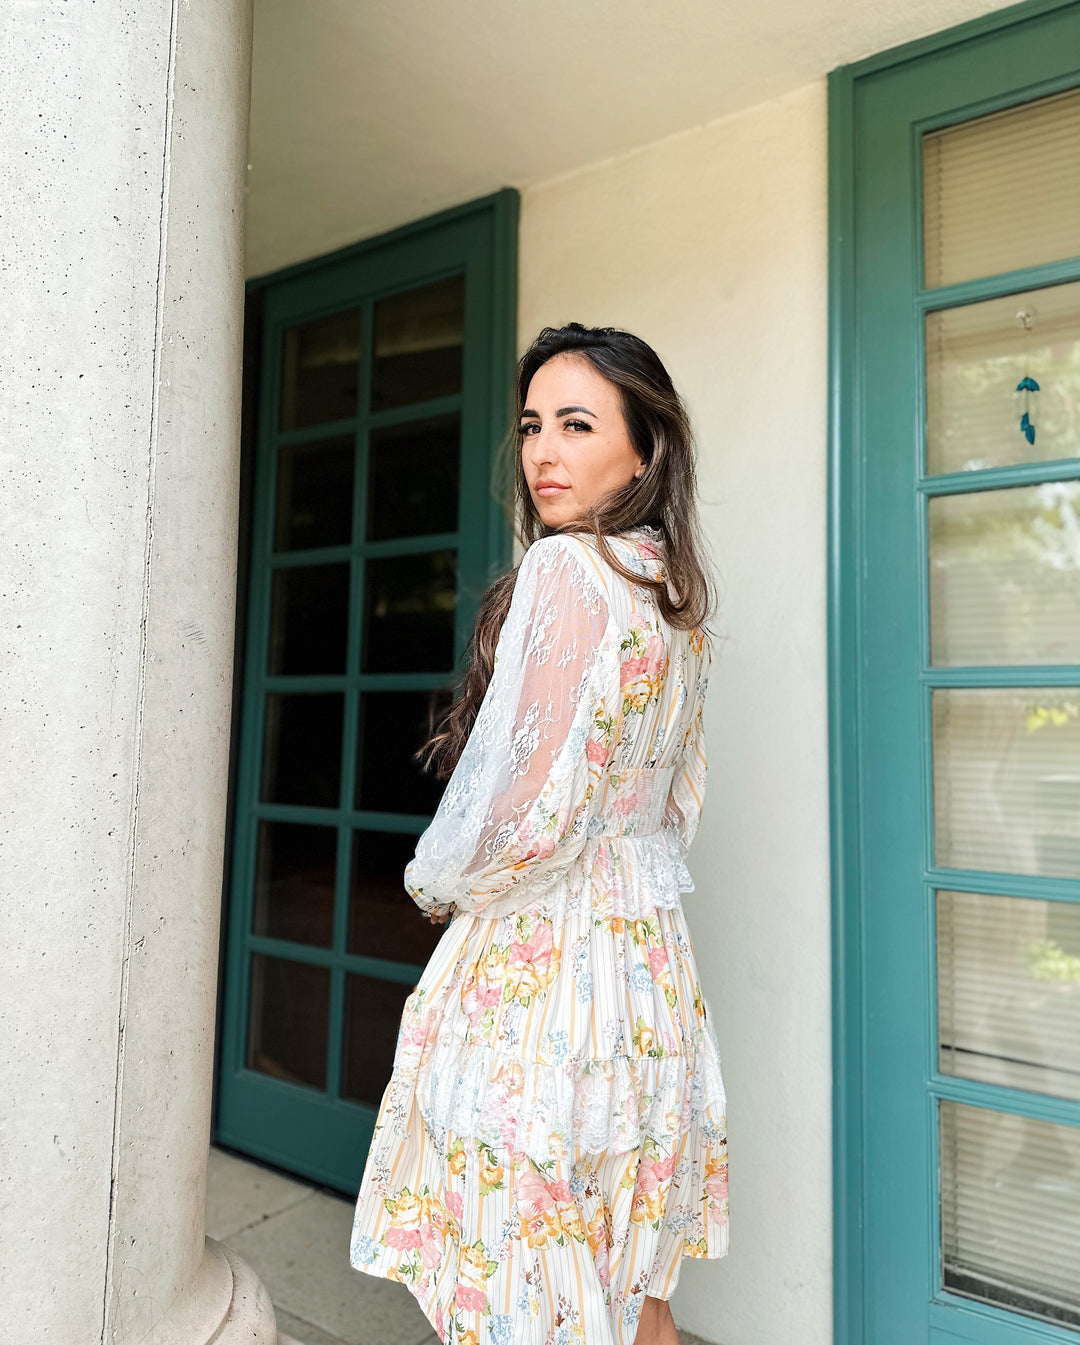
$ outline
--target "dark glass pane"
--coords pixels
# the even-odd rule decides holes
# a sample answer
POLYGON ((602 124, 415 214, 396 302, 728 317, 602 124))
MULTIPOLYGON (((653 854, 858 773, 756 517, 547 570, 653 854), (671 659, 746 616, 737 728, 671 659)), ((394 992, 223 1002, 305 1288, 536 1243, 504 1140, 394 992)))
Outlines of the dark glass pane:
POLYGON ((458 522, 460 459, 460 413, 373 430, 370 437, 367 536, 371 541, 457 530, 458 522))
POLYGON ((350 543, 352 535, 352 505, 354 458, 354 438, 349 436, 312 443, 281 447, 278 459, 274 549, 279 552, 350 543))
POLYGON ((440 689, 432 691, 372 692, 361 694, 358 763, 357 807, 361 809, 420 814, 433 813, 446 783, 424 772, 411 755, 430 737, 429 714, 433 713, 436 723, 453 699, 450 690, 440 689))
POLYGON ((339 673, 345 672, 350 572, 350 565, 346 563, 275 570, 273 581, 268 658, 268 673, 275 674, 339 673))
POLYGON ((263 801, 335 808, 339 802, 342 731, 344 700, 342 693, 269 693, 266 698, 265 728, 261 796, 263 801))
POLYGON ((417 836, 407 833, 392 833, 361 830, 353 834, 349 916, 348 949, 350 953, 421 965, 425 964, 445 927, 433 925, 420 911, 403 887, 403 871, 415 852, 417 836))
POLYGON ((946 1290, 1069 1327, 1080 1328, 1080 1128, 1069 1125, 942 1099, 939 1104, 941 1273, 946 1290))
POLYGON ((391 1074, 399 1027, 404 1004, 413 986, 351 974, 346 977, 346 996, 342 1068, 342 1097, 378 1106, 391 1074))
POLYGON ((357 308, 285 329, 282 340, 281 393, 281 429, 288 430, 354 417, 357 413, 360 342, 360 314, 357 308))
POLYGON ((261 821, 258 828, 256 872, 252 932, 257 935, 326 947, 332 944, 337 835, 333 828, 294 823, 261 821))
POLYGON ((330 984, 329 969, 256 953, 252 957, 247 1067, 279 1079, 320 1088, 326 1087, 330 984))
POLYGON ((387 297, 376 303, 374 313, 374 353, 372 375, 372 410, 380 410, 461 391, 464 318, 464 275, 459 275, 423 287, 387 297))
POLYGON ((364 672, 452 671, 454 663, 454 633, 456 598, 456 551, 449 550, 369 560, 366 566, 365 620, 362 662, 364 672))

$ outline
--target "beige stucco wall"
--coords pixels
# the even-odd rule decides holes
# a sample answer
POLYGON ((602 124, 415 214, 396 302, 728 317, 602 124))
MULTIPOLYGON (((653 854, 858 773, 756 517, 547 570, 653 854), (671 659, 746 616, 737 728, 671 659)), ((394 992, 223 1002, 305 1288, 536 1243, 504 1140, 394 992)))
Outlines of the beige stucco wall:
POLYGON ((729 1100, 731 1251, 722 1262, 685 1263, 673 1308, 679 1325, 723 1345, 826 1345, 831 1340, 830 973, 826 661, 826 86, 824 81, 523 193, 520 244, 519 346, 523 350, 542 326, 576 322, 627 327, 656 347, 688 405, 699 439, 703 516, 721 578, 723 599, 707 711, 710 777, 702 826, 688 861, 699 888, 685 903, 721 1046, 729 1100))

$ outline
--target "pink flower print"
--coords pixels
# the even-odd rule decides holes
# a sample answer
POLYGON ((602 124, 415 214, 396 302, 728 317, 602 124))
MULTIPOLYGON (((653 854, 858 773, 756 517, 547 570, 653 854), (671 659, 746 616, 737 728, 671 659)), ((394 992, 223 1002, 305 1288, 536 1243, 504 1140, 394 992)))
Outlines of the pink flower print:
POLYGON ((387 1230, 385 1236, 386 1244, 390 1247, 403 1250, 419 1246, 421 1241, 420 1227, 423 1210, 423 1203, 420 1197, 412 1194, 406 1190, 394 1201, 394 1207, 391 1213, 391 1225, 387 1230))
POLYGON ((458 1192, 451 1192, 445 1196, 444 1202, 447 1208, 454 1218, 460 1223, 463 1218, 463 1197, 458 1192))
POLYGON ((601 766, 605 764, 608 758, 608 751, 602 742, 591 738, 586 742, 586 752, 588 760, 593 763, 601 766))
POLYGON ((663 638, 658 632, 649 636, 646 646, 645 665, 648 672, 652 675, 658 674, 662 668, 666 657, 666 651, 663 638))
POLYGON ((498 1005, 502 998, 503 990, 502 984, 477 983, 473 982, 464 989, 462 996, 462 1006, 468 1018, 471 1029, 475 1028, 486 1009, 498 1005))
POLYGON ((637 799, 636 790, 633 792, 615 799, 612 806, 614 812, 618 816, 624 819, 632 814, 635 810, 637 799))
POLYGON ((728 1171, 726 1163, 716 1164, 710 1161, 707 1166, 707 1177, 705 1183, 705 1188, 709 1196, 714 1200, 721 1201, 728 1195, 728 1171))
POLYGON ((649 950, 649 959, 650 972, 654 980, 658 979, 669 966, 668 952, 666 946, 662 945, 649 950))
POLYGON ((662 1160, 653 1159, 647 1156, 643 1157, 637 1173, 637 1189, 651 1195, 657 1191, 662 1183, 670 1179, 674 1171, 675 1163, 675 1155, 673 1154, 662 1160))
POLYGON ((465 1311, 486 1312, 488 1308, 488 1296, 486 1292, 486 1280, 495 1268, 493 1263, 489 1271, 487 1254, 481 1241, 471 1247, 461 1247, 458 1259, 458 1280, 455 1292, 456 1305, 465 1311))
POLYGON ((395 1228, 389 1228, 385 1233, 386 1246, 401 1250, 407 1250, 419 1246, 421 1239, 419 1230, 407 1230, 395 1228))
POLYGON ((456 1287, 455 1298, 456 1305, 464 1311, 475 1312, 484 1312, 487 1308, 488 1298, 485 1291, 458 1282, 456 1287))
POLYGON ((568 1204, 573 1202, 568 1180, 564 1178, 548 1182, 547 1189, 552 1201, 556 1203, 568 1204))
POLYGON ((620 668, 620 686, 625 687, 633 683, 640 675, 646 671, 647 661, 646 657, 638 657, 622 661, 620 668))
POLYGON ((420 1231, 420 1249, 423 1265, 428 1269, 432 1269, 439 1265, 442 1258, 445 1238, 444 1232, 434 1223, 430 1223, 423 1226, 420 1231))
POLYGON ((553 927, 550 921, 539 921, 534 928, 528 943, 516 942, 511 945, 509 956, 510 964, 515 966, 532 965, 541 972, 546 971, 550 963, 553 946, 553 927))
POLYGON ((637 545, 641 554, 649 558, 654 559, 658 557, 658 550, 649 543, 640 540, 637 545))
MULTIPOLYGON (((547 835, 536 835, 532 828, 531 823, 525 822, 518 836, 518 846, 524 848, 523 857, 511 866, 515 869, 521 868, 531 861, 544 859, 555 850, 555 840, 553 836, 547 835)), ((559 830, 563 828, 565 824, 560 812, 559 823, 559 830)))
POLYGON ((646 788, 643 777, 638 776, 633 789, 617 798, 612 805, 616 814, 624 819, 632 814, 642 806, 642 797, 646 788))
POLYGON ((520 1217, 528 1221, 539 1218, 545 1211, 553 1207, 554 1203, 548 1186, 541 1174, 533 1170, 529 1170, 520 1175, 516 1184, 516 1195, 520 1217))

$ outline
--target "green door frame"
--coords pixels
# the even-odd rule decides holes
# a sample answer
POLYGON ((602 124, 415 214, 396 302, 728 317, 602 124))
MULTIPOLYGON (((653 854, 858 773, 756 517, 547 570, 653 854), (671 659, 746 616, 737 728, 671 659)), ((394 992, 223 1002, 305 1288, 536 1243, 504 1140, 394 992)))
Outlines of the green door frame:
MULTIPOLYGON (((922 443, 921 326, 926 310, 1080 277, 1077 260, 924 292, 918 246, 921 202, 915 158, 921 132, 1075 84, 1080 66, 1080 7, 1075 0, 1031 0, 831 73, 829 81, 830 448, 828 502, 828 609, 833 998, 834 1338, 838 1345, 904 1345, 965 1340, 987 1345, 1077 1341, 1077 1333, 940 1291, 934 1117, 941 1096, 1078 1125, 1080 1104, 944 1077, 937 1073, 933 1003, 934 939, 931 902, 890 902, 902 883, 923 896, 942 886, 1080 900, 1076 882, 936 870, 932 867, 928 706, 931 686, 949 685, 949 670, 927 668, 923 511, 926 496, 958 489, 957 478, 922 480, 912 445, 922 443), (887 801, 866 784, 880 762, 888 762, 893 787, 887 801)), ((1041 668, 1023 682, 1077 683, 1077 669, 1041 668)), ((1080 461, 1045 465, 1044 478, 1080 477, 1080 461)), ((979 488, 1009 483, 1016 469, 980 473, 979 488)), ((1023 481, 1037 479, 1040 468, 1024 468, 1023 481)), ((989 670, 985 686, 1007 682, 989 670)), ((964 669, 963 685, 979 685, 964 669)))
MULTIPOLYGON (((513 539, 509 522, 491 488, 494 452, 509 428, 516 353, 516 301, 518 192, 509 188, 249 283, 249 294, 257 291, 262 315, 258 425, 246 441, 255 445, 252 551, 235 781, 229 812, 231 871, 225 923, 225 945, 214 1140, 344 1192, 356 1193, 377 1107, 339 1097, 344 977, 349 972, 405 984, 414 984, 421 968, 344 952, 348 895, 346 830, 339 833, 333 950, 255 936, 251 931, 254 849, 252 839, 260 817, 346 826, 353 820, 353 761, 343 761, 342 807, 328 810, 259 802, 262 705, 269 683, 263 665, 268 621, 275 433, 280 335, 285 327, 385 293, 408 290, 462 271, 465 276, 465 374, 462 394, 423 403, 426 415, 461 407, 463 430, 459 528, 433 540, 457 549, 459 583, 453 654, 460 668, 483 587, 512 561, 513 539), (326 1092, 278 1080, 246 1067, 247 1006, 251 954, 278 954, 308 966, 329 968, 332 979, 326 1092)), ((381 813, 367 815, 367 824, 390 830, 420 831, 427 818, 381 813)), ((290 435, 290 441, 354 431, 351 420, 290 435)), ((317 689, 357 684, 356 673, 303 679, 317 689)), ((446 674, 407 674, 409 688, 445 685, 446 674)), ((376 544, 379 556, 412 549, 408 541, 376 544)), ((331 559, 343 559, 363 545, 355 534, 351 545, 335 549, 331 559)), ((391 674, 378 675, 383 690, 397 686, 391 674)), ((346 738, 357 710, 351 705, 346 718, 346 738)))

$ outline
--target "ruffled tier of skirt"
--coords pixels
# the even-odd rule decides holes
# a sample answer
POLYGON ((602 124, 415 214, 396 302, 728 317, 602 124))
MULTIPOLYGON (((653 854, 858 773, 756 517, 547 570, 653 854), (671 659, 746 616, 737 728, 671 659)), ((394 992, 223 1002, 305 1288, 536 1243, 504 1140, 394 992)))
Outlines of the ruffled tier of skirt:
POLYGON ((635 919, 578 912, 559 922, 529 909, 499 918, 458 917, 448 929, 403 1013, 392 1080, 414 1094, 428 1130, 440 1143, 450 1131, 544 1159, 577 1147, 589 1152, 629 1152, 649 1139, 666 1142, 695 1126, 717 1144, 725 1138, 726 1104, 719 1052, 681 907, 656 909, 635 919))
POLYGON ((645 1295, 668 1298, 678 1282, 683 1256, 716 1258, 728 1253, 726 1106, 717 1045, 681 906, 651 907, 638 899, 636 919, 602 909, 576 910, 557 920, 532 907, 494 917, 458 916, 451 922, 405 1007, 391 1081, 384 1093, 357 1203, 350 1252, 354 1268, 405 1283, 446 1345, 632 1345, 645 1295))

